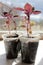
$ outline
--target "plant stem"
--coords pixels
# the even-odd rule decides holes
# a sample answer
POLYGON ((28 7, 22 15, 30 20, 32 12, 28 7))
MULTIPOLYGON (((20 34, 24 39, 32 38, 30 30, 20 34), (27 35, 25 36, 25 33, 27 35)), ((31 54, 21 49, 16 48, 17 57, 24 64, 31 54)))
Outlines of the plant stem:
POLYGON ((10 27, 8 23, 8 28, 9 34, 11 34, 10 31, 10 27))
POLYGON ((30 31, 28 30, 31 30, 30 18, 30 16, 31 15, 27 14, 28 18, 27 29, 27 36, 29 36, 30 31), (29 24, 30 25, 28 25, 28 24, 29 24), (28 27, 29 26, 29 29, 28 27))

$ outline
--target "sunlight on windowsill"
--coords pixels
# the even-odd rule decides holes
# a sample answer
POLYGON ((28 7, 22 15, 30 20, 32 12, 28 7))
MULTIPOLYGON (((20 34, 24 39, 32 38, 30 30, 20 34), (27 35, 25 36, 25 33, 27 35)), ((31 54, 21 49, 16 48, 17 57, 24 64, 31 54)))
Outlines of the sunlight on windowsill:
POLYGON ((2 41, 0 41, 0 55, 2 55, 6 53, 5 50, 4 42, 2 41))

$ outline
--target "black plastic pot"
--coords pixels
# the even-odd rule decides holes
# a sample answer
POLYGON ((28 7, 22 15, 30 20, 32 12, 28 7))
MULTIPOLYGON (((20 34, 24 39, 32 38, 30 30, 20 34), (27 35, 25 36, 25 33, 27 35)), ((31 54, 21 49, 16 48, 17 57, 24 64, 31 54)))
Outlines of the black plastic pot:
POLYGON ((35 61, 37 50, 39 42, 39 39, 37 38, 33 38, 35 37, 30 38, 22 37, 21 40, 21 54, 22 62, 31 64, 34 63, 35 63, 35 61))
POLYGON ((13 35, 11 36, 7 34, 3 36, 4 41, 5 45, 6 53, 6 58, 9 59, 13 59, 17 58, 18 54, 19 50, 20 52, 21 44, 19 38, 20 37, 16 34, 17 35, 13 35))

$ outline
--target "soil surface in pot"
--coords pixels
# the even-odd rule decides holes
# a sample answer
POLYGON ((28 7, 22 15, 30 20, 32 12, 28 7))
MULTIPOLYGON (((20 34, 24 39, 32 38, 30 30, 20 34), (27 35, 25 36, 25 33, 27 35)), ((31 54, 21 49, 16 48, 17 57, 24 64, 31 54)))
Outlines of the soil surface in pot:
POLYGON ((14 35, 7 36, 7 38, 15 38, 19 36, 18 34, 14 34, 14 35))

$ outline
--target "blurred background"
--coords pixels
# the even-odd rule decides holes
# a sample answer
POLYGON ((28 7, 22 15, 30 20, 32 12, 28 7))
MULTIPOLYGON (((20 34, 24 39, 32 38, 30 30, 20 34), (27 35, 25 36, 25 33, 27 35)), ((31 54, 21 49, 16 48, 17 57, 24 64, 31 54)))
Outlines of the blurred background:
MULTIPOLYGON (((0 0, 0 31, 4 31, 8 30, 5 24, 7 18, 2 16, 2 12, 6 12, 4 11, 8 12, 14 7, 19 7, 23 8, 26 3, 30 3, 31 5, 35 7, 35 10, 40 10, 41 12, 41 14, 35 15, 31 14, 33 15, 30 15, 30 20, 33 25, 32 26, 32 30, 35 31, 41 31, 39 30, 43 31, 43 0, 36 0, 38 1, 34 0, 8 0, 10 1, 6 0, 0 0)), ((24 28, 20 28, 19 25, 22 23, 19 23, 23 21, 23 17, 27 15, 24 14, 24 12, 13 10, 11 12, 12 15, 20 15, 20 17, 14 18, 13 19, 11 22, 10 26, 10 30, 14 30, 14 25, 13 21, 15 21, 17 25, 17 29, 22 30, 20 29, 25 30, 24 28)))

